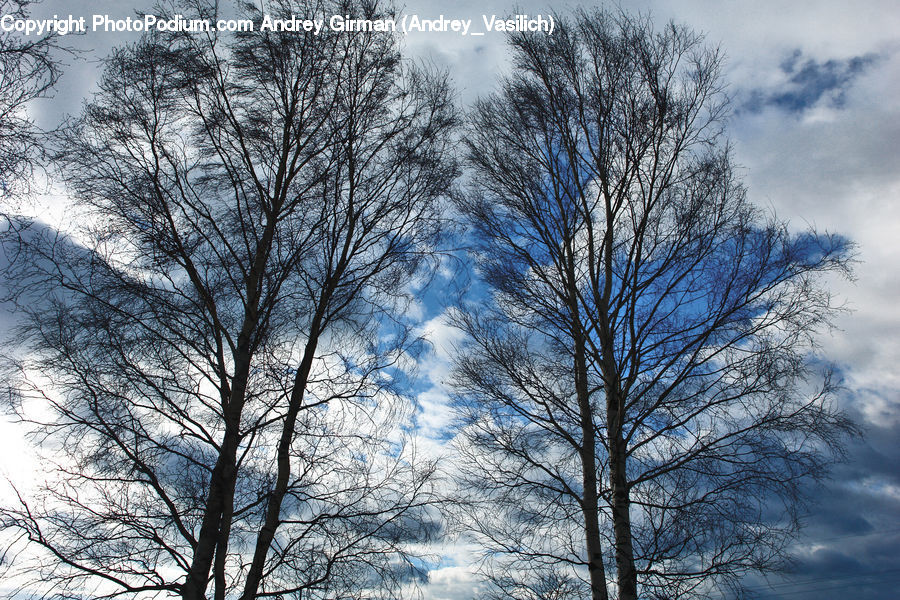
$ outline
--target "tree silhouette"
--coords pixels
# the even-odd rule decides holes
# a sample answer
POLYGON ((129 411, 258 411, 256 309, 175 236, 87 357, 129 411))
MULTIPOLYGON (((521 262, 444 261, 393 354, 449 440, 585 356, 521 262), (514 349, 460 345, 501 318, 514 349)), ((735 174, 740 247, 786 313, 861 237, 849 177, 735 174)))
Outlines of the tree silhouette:
POLYGON ((683 598, 716 594, 748 570, 767 570, 779 565, 787 537, 796 529, 805 484, 820 479, 852 426, 833 405, 831 378, 810 359, 816 336, 836 309, 820 278, 828 272, 846 273, 850 245, 840 236, 798 233, 748 203, 722 132, 729 107, 720 76, 721 56, 689 29, 672 24, 655 31, 648 18, 598 11, 558 19, 553 36, 512 33, 513 70, 497 93, 477 103, 468 128, 468 160, 473 172, 470 190, 458 203, 473 231, 477 269, 491 291, 489 303, 465 302, 451 320, 469 336, 459 351, 455 380, 464 427, 458 444, 464 460, 461 488, 468 492, 466 521, 487 552, 485 568, 497 598, 683 598))
MULTIPOLYGON (((239 597, 356 598, 395 594, 416 569, 408 547, 434 532, 428 513, 433 464, 416 460, 403 430, 402 379, 396 362, 418 347, 402 314, 410 285, 426 273, 443 226, 439 201, 456 173, 447 135, 456 120, 444 78, 412 67, 400 59, 395 36, 372 32, 260 32, 258 8, 244 3, 239 7, 258 24, 254 33, 153 32, 109 57, 98 93, 64 135, 57 158, 79 212, 63 233, 21 219, 11 223, 3 242, 17 258, 6 272, 26 321, 20 333, 27 347, 17 364, 20 402, 41 399, 51 416, 37 425, 39 439, 55 448, 60 478, 49 481, 39 496, 2 511, 2 527, 23 534, 37 551, 26 568, 58 597, 157 594, 189 599, 239 597)), ((268 15, 351 13, 368 19, 391 13, 372 3, 306 3, 267 2, 268 15)), ((215 19, 215 3, 201 3, 196 16, 215 19)))
MULTIPOLYGON (((33 37, 26 38, 18 33, 1 32, 0 37, 0 202, 10 204, 27 189, 43 146, 39 133, 24 112, 27 103, 48 93, 57 81, 60 73, 58 64, 53 57, 53 51, 59 48, 53 36, 33 37)), ((0 13, 19 19, 27 18, 29 1, 25 0, 0 0, 0 13)))

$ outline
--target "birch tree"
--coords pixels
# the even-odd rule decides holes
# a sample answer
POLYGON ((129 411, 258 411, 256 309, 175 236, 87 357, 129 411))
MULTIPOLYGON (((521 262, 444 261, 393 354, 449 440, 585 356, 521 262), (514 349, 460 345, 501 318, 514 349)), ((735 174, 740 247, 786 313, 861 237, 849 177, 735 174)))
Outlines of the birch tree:
POLYGON ((464 426, 458 444, 464 460, 462 488, 469 491, 467 523, 487 552, 485 568, 498 598, 682 598, 717 594, 747 571, 777 568, 788 538, 797 528, 805 486, 821 478, 852 426, 834 406, 830 377, 811 360, 816 336, 836 310, 822 278, 828 273, 846 273, 850 245, 840 236, 795 231, 748 201, 723 133, 729 107, 721 76, 722 55, 686 27, 670 25, 655 30, 648 18, 598 11, 559 19, 553 36, 515 33, 508 38, 514 66, 498 92, 480 101, 470 115, 467 158, 473 172, 471 188, 459 205, 472 230, 477 270, 488 288, 489 302, 462 304, 452 320, 469 338, 459 351, 455 380, 464 426))
MULTIPOLYGON (((426 272, 442 233, 441 200, 456 172, 449 141, 455 118, 445 78, 412 66, 400 58, 396 35, 370 31, 274 32, 259 28, 262 16, 252 4, 238 5, 256 29, 240 33, 154 32, 107 58, 99 91, 66 133, 57 157, 78 212, 65 232, 18 220, 5 237, 18 256, 7 273, 26 321, 20 334, 26 345, 15 386, 25 405, 40 400, 52 416, 37 424, 36 435, 59 448, 59 473, 38 496, 2 511, 2 526, 27 538, 36 560, 23 566, 50 586, 50 597, 176 596, 186 599, 283 597, 364 598, 397 595, 416 568, 409 547, 434 531, 429 514, 432 463, 417 461, 400 426, 405 420, 401 361, 417 348, 403 313, 411 288, 426 272)), ((373 19, 390 17, 391 9, 372 4, 285 2, 265 3, 272 18, 333 12, 373 19)), ((216 20, 216 3, 200 3, 191 16, 216 20)))

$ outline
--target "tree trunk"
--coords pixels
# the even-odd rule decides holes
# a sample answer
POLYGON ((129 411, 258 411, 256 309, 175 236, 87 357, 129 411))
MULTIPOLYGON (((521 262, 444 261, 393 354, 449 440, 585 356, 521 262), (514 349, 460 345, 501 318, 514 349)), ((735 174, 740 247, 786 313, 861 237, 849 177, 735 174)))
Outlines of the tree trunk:
MULTIPOLYGON (((586 358, 586 342, 581 323, 575 272, 574 255, 570 250, 566 260, 567 291, 569 298, 574 346, 574 362, 576 395, 578 403, 582 442, 580 451, 583 483, 582 509, 584 516, 584 526, 592 600, 608 600, 608 592, 603 559, 599 520, 599 501, 596 456, 596 435, 588 385, 586 358)), ((567 249, 571 250, 571 246, 567 244, 567 249)))
POLYGON ((237 473, 236 459, 239 442, 238 422, 226 421, 226 429, 220 453, 212 473, 205 512, 189 572, 182 590, 182 599, 187 600, 204 600, 210 571, 217 546, 222 546, 219 542, 222 517, 229 499, 233 497, 237 473))
POLYGON ((280 522, 280 509, 289 486, 291 469, 290 458, 290 447, 295 435, 296 420, 301 408, 318 341, 318 333, 322 313, 318 313, 314 321, 311 336, 305 347, 302 361, 296 375, 277 451, 277 476, 275 486, 269 497, 265 521, 259 532, 252 562, 240 600, 253 600, 257 597, 258 589, 263 577, 266 558, 280 522))
POLYGON ((613 386, 607 384, 607 422, 610 458, 610 479, 612 495, 612 513, 615 542, 615 554, 617 570, 617 584, 620 600, 637 600, 637 576, 634 561, 630 517, 630 502, 626 471, 626 445, 622 436, 623 408, 620 402, 620 396, 613 386))

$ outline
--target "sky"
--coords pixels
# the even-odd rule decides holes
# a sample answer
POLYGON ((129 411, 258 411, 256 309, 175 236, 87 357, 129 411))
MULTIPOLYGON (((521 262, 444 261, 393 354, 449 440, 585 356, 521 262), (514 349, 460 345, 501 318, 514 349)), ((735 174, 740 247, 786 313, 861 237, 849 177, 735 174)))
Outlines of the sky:
MULTIPOLYGON (((900 368, 900 279, 897 267, 900 256, 900 76, 900 6, 894 0, 850 2, 827 1, 645 0, 620 4, 629 11, 649 12, 658 25, 674 20, 704 34, 708 44, 720 47, 726 57, 724 77, 734 111, 727 130, 751 200, 796 225, 845 235, 858 245, 853 281, 835 280, 830 284, 837 300, 849 309, 838 317, 835 329, 820 336, 822 356, 836 365, 843 382, 839 401, 864 429, 864 437, 850 444, 847 461, 836 468, 830 481, 813 493, 816 500, 805 520, 805 530, 793 545, 794 571, 791 575, 747 580, 754 598, 788 600, 889 597, 900 584, 900 368)), ((510 69, 502 34, 475 37, 449 33, 411 34, 405 41, 407 54, 449 70, 463 107, 492 90, 499 76, 510 69)), ((442 384, 448 374, 451 346, 457 334, 441 320, 444 309, 436 294, 422 306, 423 331, 431 337, 434 351, 419 365, 423 381, 418 399, 422 441, 437 452, 445 442, 450 415, 447 393, 442 384)), ((38 123, 51 128, 64 114, 76 114, 99 76, 99 60, 123 39, 117 34, 91 33, 71 40, 84 52, 69 59, 55 96, 32 107, 38 123)), ((478 596, 477 583, 472 571, 473 549, 460 539, 442 549, 444 559, 422 591, 427 600, 461 600, 478 596)), ((472 19, 476 27, 484 15, 549 14, 548 4, 529 0, 515 4, 490 0, 447 2, 409 0, 401 12, 421 16, 472 19)), ((151 5, 138 2, 84 2, 57 0, 34 5, 33 15, 106 13, 121 19, 151 5)), ((28 467, 0 463, 0 470, 15 477, 28 467)), ((558 11, 600 4, 573 2, 553 7, 558 11)), ((2 438, 19 445, 15 431, 4 425, 2 438)))

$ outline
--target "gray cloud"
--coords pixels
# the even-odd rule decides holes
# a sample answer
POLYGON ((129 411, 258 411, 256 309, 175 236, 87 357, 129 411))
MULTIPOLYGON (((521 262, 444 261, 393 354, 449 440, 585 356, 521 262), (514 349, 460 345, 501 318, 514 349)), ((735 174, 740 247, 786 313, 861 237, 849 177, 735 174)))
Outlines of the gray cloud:
POLYGON ((847 91, 858 77, 882 57, 874 53, 842 59, 831 59, 821 62, 813 58, 804 58, 802 50, 796 49, 780 63, 780 70, 788 78, 773 89, 755 89, 745 94, 746 98, 741 103, 737 109, 758 112, 770 106, 792 113, 800 113, 813 107, 821 101, 834 108, 843 108, 847 101, 847 91))

